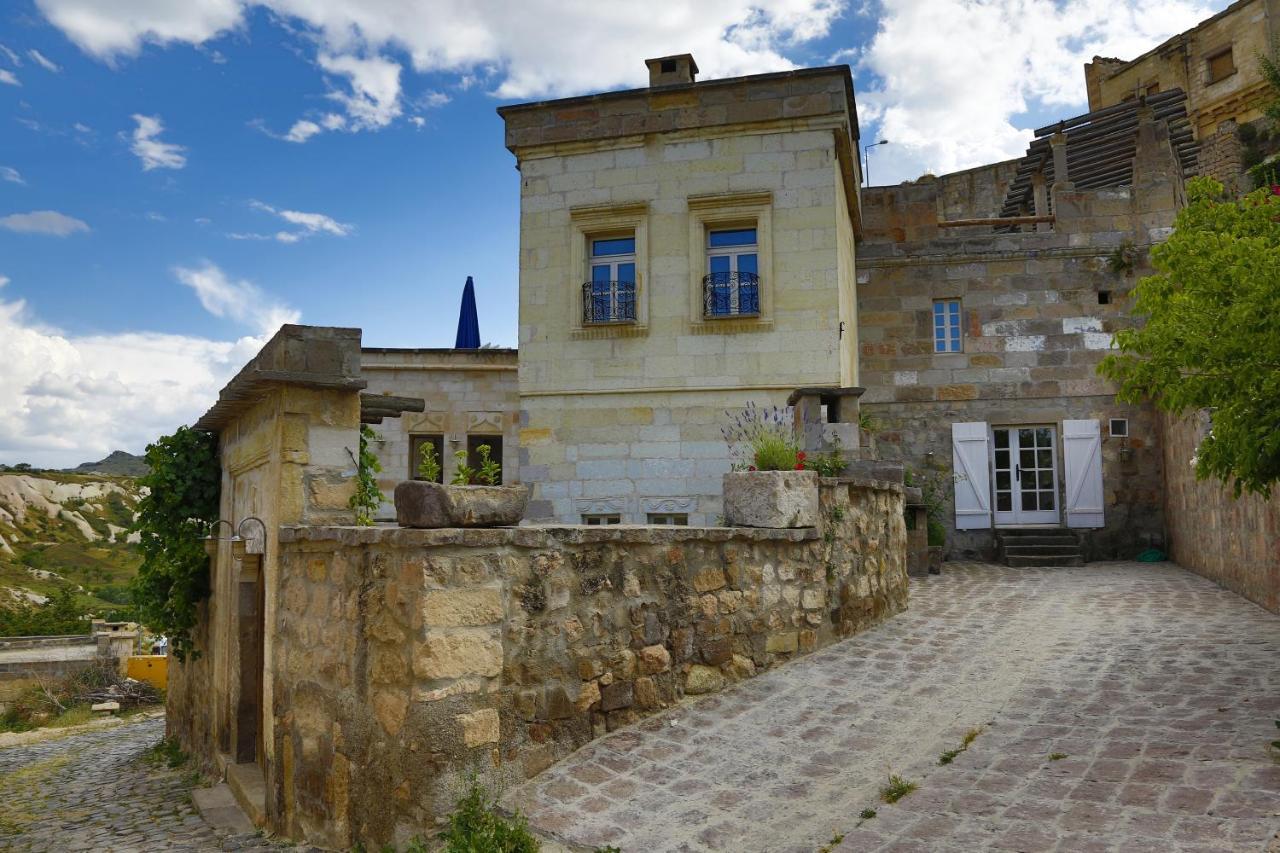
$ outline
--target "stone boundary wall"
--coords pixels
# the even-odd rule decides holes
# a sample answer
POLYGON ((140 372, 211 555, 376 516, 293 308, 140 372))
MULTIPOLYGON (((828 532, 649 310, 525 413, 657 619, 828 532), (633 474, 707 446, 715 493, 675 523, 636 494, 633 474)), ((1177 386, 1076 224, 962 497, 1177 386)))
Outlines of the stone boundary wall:
POLYGON ((1270 500, 1250 494, 1234 498, 1230 489, 1215 480, 1197 480, 1190 461, 1209 425, 1207 415, 1199 414, 1181 419, 1162 413, 1163 420, 1166 521, 1171 558, 1185 568, 1202 575, 1280 615, 1280 501, 1274 494, 1270 500))
POLYGON ((274 624, 272 712, 276 721, 267 772, 268 828, 322 847, 402 843, 416 834, 430 834, 449 812, 473 771, 493 789, 528 778, 604 732, 624 726, 692 694, 708 693, 846 637, 905 609, 907 598, 903 488, 895 484, 841 479, 821 481, 821 527, 791 530, 630 526, 420 530, 385 527, 283 527, 280 532, 280 596, 274 624))
POLYGON ((24 689, 38 680, 52 680, 60 678, 93 662, 99 654, 99 642, 93 635, 71 635, 67 636, 0 638, 0 703, 11 701, 24 689))

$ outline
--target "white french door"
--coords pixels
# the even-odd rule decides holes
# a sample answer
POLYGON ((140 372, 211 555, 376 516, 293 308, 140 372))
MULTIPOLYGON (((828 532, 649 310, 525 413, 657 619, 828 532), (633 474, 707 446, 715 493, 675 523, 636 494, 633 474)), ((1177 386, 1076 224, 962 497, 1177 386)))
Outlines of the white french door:
POLYGON ((992 454, 994 505, 994 521, 996 525, 1059 524, 1056 430, 1053 426, 1014 427, 993 427, 992 432, 992 454))

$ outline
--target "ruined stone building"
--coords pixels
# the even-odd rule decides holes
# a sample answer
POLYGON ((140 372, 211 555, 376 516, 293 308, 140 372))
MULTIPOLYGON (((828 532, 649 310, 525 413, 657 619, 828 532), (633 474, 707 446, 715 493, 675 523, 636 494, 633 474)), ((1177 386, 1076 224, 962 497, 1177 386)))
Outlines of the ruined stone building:
POLYGON ((1219 13, 1131 60, 1096 56, 1084 69, 1090 110, 1097 111, 1140 97, 1178 90, 1186 93, 1189 126, 1200 147, 1198 173, 1211 176, 1229 186, 1240 186, 1241 171, 1277 147, 1255 137, 1269 130, 1261 120, 1267 104, 1275 98, 1261 73, 1258 56, 1271 54, 1280 37, 1280 3, 1275 0, 1238 0, 1219 13))

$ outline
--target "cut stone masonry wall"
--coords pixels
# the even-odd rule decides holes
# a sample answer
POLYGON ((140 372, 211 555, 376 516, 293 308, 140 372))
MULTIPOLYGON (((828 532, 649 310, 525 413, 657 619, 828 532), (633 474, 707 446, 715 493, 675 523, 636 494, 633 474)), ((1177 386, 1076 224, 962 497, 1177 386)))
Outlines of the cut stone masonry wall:
MULTIPOLYGON (((650 527, 531 527, 465 530, 285 526, 280 532, 278 605, 274 613, 271 706, 275 722, 267 780, 269 828, 323 846, 398 843, 428 831, 449 812, 472 771, 494 788, 529 777, 599 735, 694 694, 707 693, 850 635, 905 609, 907 593, 902 486, 874 481, 824 480, 821 486, 822 527, 796 530, 650 527)), ((170 696, 171 715, 202 715, 203 693, 189 682, 183 696, 170 696)))

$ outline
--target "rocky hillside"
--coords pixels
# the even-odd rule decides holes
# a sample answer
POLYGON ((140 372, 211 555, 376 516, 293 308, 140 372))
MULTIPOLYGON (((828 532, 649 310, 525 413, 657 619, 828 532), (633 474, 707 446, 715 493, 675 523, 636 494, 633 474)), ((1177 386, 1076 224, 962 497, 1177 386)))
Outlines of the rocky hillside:
POLYGON ((41 603, 54 591, 70 587, 91 612, 103 612, 128 603, 127 586, 140 563, 135 536, 128 534, 140 495, 140 487, 129 477, 44 472, 40 473, 0 473, 0 606, 22 598, 41 603))

